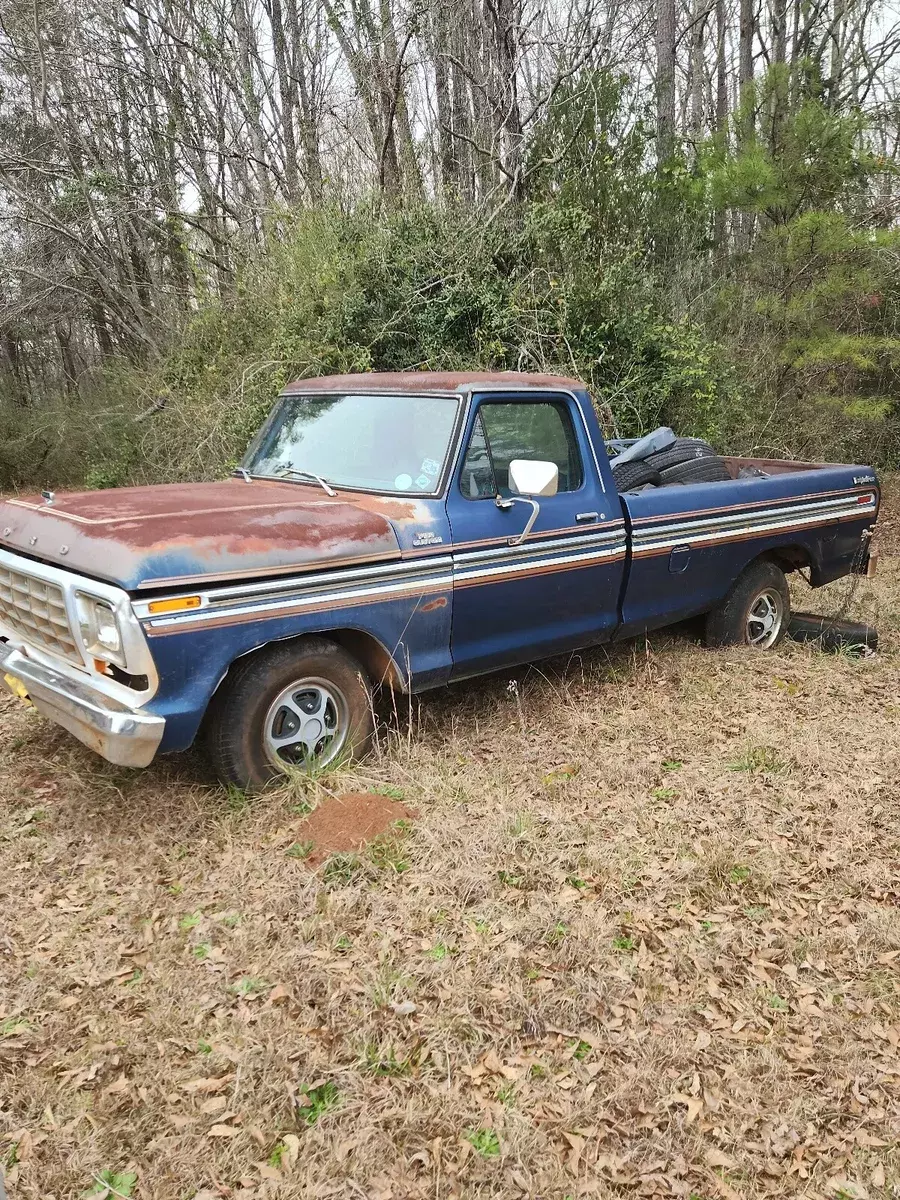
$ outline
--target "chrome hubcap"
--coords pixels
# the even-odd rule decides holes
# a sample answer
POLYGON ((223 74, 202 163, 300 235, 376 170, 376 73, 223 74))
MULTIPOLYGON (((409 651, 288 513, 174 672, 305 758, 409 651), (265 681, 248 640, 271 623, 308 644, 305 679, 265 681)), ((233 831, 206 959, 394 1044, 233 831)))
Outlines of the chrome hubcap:
POLYGON ((292 767, 307 770, 324 766, 331 762, 340 754, 347 736, 348 712, 346 698, 331 682, 316 678, 300 679, 283 690, 269 708, 264 725, 265 749, 269 761, 281 771, 292 767))
POLYGON ((749 609, 747 620, 747 643, 758 648, 769 648, 777 639, 781 630, 784 614, 784 604, 782 595, 777 589, 763 591, 752 603, 749 609))

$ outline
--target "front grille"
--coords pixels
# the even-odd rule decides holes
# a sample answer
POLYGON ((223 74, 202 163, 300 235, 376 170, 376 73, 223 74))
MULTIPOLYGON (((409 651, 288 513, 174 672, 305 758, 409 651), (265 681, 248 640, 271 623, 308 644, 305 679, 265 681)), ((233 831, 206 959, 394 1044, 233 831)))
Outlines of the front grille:
POLYGON ((83 660, 71 631, 62 589, 58 585, 0 565, 0 625, 32 645, 80 664, 83 660))

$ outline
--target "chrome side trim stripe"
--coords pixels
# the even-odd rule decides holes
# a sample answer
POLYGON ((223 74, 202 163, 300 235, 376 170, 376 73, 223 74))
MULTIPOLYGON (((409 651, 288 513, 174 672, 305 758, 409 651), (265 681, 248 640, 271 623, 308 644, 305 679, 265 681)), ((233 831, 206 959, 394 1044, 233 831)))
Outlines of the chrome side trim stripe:
POLYGON ((513 562, 498 566, 486 565, 480 568, 466 569, 462 566, 454 570, 454 580, 461 582, 484 578, 501 578, 505 575, 520 572, 525 568, 536 573, 545 568, 553 567, 560 568, 570 565, 597 561, 615 556, 624 556, 624 538, 621 543, 598 548, 579 554, 558 556, 524 562, 513 562))
POLYGON ((656 518, 657 524, 635 528, 634 540, 644 540, 660 534, 672 534, 681 531, 698 531, 702 529, 739 528, 750 527, 770 520, 774 517, 792 517, 799 514, 820 514, 827 518, 828 514, 837 509, 851 508, 855 512, 866 513, 875 511, 876 505, 874 497, 865 506, 846 494, 826 501, 806 502, 798 504, 774 506, 753 512, 736 512, 717 517, 708 517, 686 521, 678 514, 671 514, 671 519, 667 521, 663 515, 656 518))
POLYGON ((556 551, 565 551, 590 547, 617 545, 624 545, 626 538, 624 523, 617 529, 611 529, 589 535, 547 539, 536 543, 530 542, 512 546, 505 545, 482 550, 454 553, 453 558, 454 566, 464 566, 473 563, 487 562, 512 558, 527 560, 556 551))
POLYGON ((433 592, 451 588, 453 580, 451 573, 406 581, 328 592, 321 592, 290 597, 277 597, 256 603, 239 604, 230 608, 214 606, 191 610, 169 616, 152 617, 146 622, 150 631, 162 630, 175 625, 193 628, 228 617, 245 617, 250 614, 263 620, 267 615, 279 615, 312 607, 321 607, 330 604, 345 605, 347 601, 376 601, 412 594, 433 592))
POLYGON ((756 520, 717 528, 704 523, 674 526, 663 529, 642 531, 634 537, 633 552, 635 557, 664 550, 679 545, 692 545, 703 542, 719 542, 761 536, 768 532, 785 531, 857 518, 865 518, 873 512, 875 506, 845 505, 840 508, 832 508, 827 511, 788 510, 780 519, 767 519, 762 515, 756 520))

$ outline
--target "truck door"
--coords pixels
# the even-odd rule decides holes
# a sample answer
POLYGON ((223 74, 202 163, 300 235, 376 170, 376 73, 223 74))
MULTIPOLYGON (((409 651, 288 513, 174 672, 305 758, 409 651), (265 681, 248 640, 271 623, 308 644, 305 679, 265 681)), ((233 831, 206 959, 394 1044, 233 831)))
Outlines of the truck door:
POLYGON ((452 678, 460 678, 605 640, 614 632, 625 561, 625 527, 618 495, 604 491, 581 409, 574 395, 540 392, 475 395, 469 414, 460 458, 449 486, 447 509, 453 540, 452 678), (526 539, 521 540, 533 508, 510 490, 509 465, 515 459, 550 461, 559 468, 558 493, 535 498, 540 510, 526 539))

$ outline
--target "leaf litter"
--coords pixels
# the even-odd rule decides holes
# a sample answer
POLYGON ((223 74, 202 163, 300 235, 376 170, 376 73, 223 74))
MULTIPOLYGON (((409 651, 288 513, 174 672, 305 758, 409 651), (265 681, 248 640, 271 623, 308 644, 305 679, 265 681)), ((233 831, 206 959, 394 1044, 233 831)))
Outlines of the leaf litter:
POLYGON ((68 1200, 122 1178, 135 1200, 222 1200, 304 1195, 377 1198, 546 1196, 885 1199, 900 1185, 900 737, 900 560, 882 556, 879 578, 860 587, 858 616, 877 614, 884 652, 857 662, 789 645, 770 655, 704 651, 670 634, 518 673, 515 695, 498 678, 425 698, 383 733, 374 757, 359 767, 232 808, 189 758, 164 761, 138 775, 101 763, 35 714, 0 704, 0 1102, 0 1163, 15 1200, 68 1200), (386 852, 342 846, 337 867, 284 853, 315 838, 298 827, 337 796, 355 792, 416 805, 417 819, 386 852), (739 758, 766 769, 733 771, 739 758))

